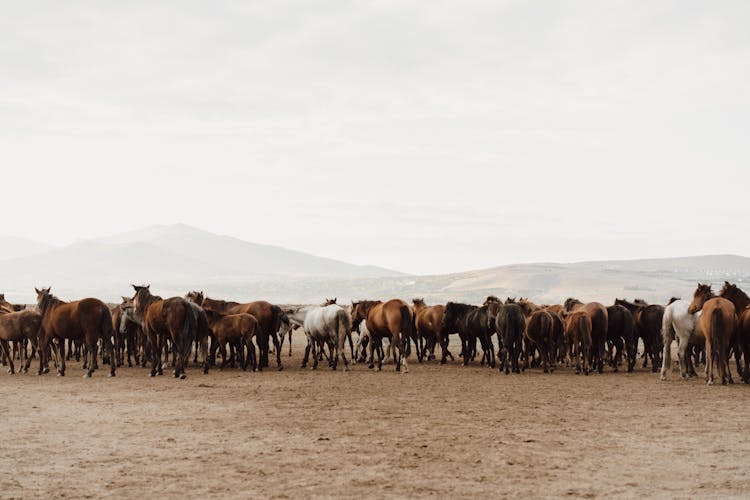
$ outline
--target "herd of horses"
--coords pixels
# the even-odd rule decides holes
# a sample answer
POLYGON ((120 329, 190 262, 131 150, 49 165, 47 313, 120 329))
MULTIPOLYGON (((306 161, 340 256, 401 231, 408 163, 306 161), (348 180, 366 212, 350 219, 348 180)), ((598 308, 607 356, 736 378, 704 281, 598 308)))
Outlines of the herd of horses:
POLYGON ((735 285, 726 282, 717 296, 709 285, 699 283, 691 301, 673 298, 665 305, 618 299, 611 306, 569 298, 563 304, 539 305, 525 299, 488 297, 481 306, 454 302, 429 306, 420 298, 408 303, 400 299, 358 301, 345 306, 332 299, 320 305, 281 306, 262 301, 243 303, 212 299, 197 291, 166 299, 152 294, 149 285, 133 285, 134 297, 124 297, 121 304, 109 305, 93 297, 67 303, 54 296, 49 288, 36 289, 38 307, 31 309, 8 303, 0 293, 0 357, 12 375, 16 359, 27 372, 34 357, 39 359, 38 375, 47 373, 52 361, 60 376, 65 375, 66 361, 82 359, 86 378, 99 367, 99 355, 113 377, 118 366, 150 365, 150 376, 162 375, 164 368, 171 365, 175 377, 184 379, 191 360, 207 373, 221 355, 220 369, 230 366, 259 371, 269 366, 269 355, 274 352, 277 370, 282 370, 281 351, 287 337, 291 356, 292 331, 301 327, 307 337, 303 368, 312 360, 314 369, 324 359, 334 371, 340 360, 348 371, 350 362, 368 362, 368 367, 380 369, 392 357, 396 371, 408 372, 408 359, 414 349, 418 363, 437 359, 435 351, 440 346, 440 364, 456 360, 449 348, 451 335, 459 335, 461 346, 460 356, 463 366, 473 362, 510 374, 537 367, 549 374, 559 366, 572 366, 577 373, 616 371, 623 365, 631 373, 638 360, 638 344, 643 344, 642 363, 665 379, 672 366, 672 341, 677 341, 680 375, 685 378, 697 375, 696 366, 704 364, 706 384, 713 384, 716 372, 724 384, 733 382, 729 359, 734 357, 738 373, 745 383, 750 383, 750 297, 735 285), (347 359, 347 339, 351 356, 347 359))

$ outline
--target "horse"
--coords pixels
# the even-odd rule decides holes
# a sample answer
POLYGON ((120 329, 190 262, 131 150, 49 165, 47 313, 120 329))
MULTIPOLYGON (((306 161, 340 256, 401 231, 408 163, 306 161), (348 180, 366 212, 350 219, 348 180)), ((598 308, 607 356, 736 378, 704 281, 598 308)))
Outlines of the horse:
POLYGON ((736 331, 736 339, 733 344, 735 348, 735 358, 744 383, 750 383, 750 297, 743 291, 735 285, 725 282, 719 296, 729 300, 734 304, 736 313, 738 316, 738 323, 736 331), (744 360, 744 369, 740 371, 738 350, 741 350, 744 360))
POLYGON ((348 311, 334 302, 327 305, 311 308, 305 316, 303 327, 308 340, 302 367, 306 366, 311 348, 313 353, 313 369, 317 369, 318 361, 316 345, 328 345, 330 350, 329 365, 331 369, 336 370, 339 355, 343 362, 345 371, 349 370, 349 364, 345 354, 345 341, 351 330, 352 319, 348 311))
POLYGON ((603 369, 607 337, 608 317, 607 308, 599 302, 592 302, 585 304, 574 298, 568 298, 564 304, 565 312, 571 312, 582 310, 591 317, 591 324, 592 360, 598 373, 603 373, 603 369))
POLYGON ((576 374, 581 374, 581 360, 583 363, 583 371, 586 376, 590 371, 589 364, 591 355, 590 351, 592 346, 592 322, 591 315, 584 310, 580 308, 571 312, 567 313, 566 322, 566 334, 572 354, 576 374))
POLYGON ((133 359, 136 365, 140 364, 139 343, 142 337, 142 329, 140 323, 133 320, 134 316, 134 307, 132 298, 122 296, 122 302, 111 309, 113 328, 118 334, 116 349, 118 366, 122 366, 126 360, 128 367, 133 367, 133 359))
POLYGON ((504 370, 506 375, 510 374, 511 368, 514 373, 520 373, 519 359, 522 349, 522 340, 526 325, 526 319, 523 311, 520 305, 513 303, 503 304, 499 302, 490 302, 488 305, 488 321, 494 322, 494 329, 497 334, 499 343, 502 348, 502 357, 499 364, 500 371, 504 370))
POLYGON ((212 359, 216 359, 217 349, 222 354, 222 362, 219 369, 223 370, 226 364, 227 358, 226 346, 228 343, 234 345, 241 369, 246 370, 249 363, 253 370, 257 369, 257 364, 253 339, 259 331, 259 325, 257 320, 253 315, 245 313, 233 314, 226 314, 211 310, 206 310, 205 314, 214 339, 211 348, 212 359), (246 347, 248 356, 243 353, 246 347))
MULTIPOLYGON (((351 316, 353 324, 365 320, 372 339, 369 343, 370 359, 369 368, 373 368, 373 352, 376 342, 381 343, 384 337, 390 338, 391 344, 394 354, 396 372, 400 371, 403 364, 404 373, 408 373, 407 353, 406 352, 409 340, 413 335, 413 324, 414 320, 411 310, 405 301, 398 299, 392 299, 386 302, 378 301, 367 301, 353 302, 351 316)), ((379 356, 377 371, 382 370, 382 356, 379 356)))
POLYGON ((176 355, 176 361, 173 373, 175 378, 186 379, 185 370, 197 332, 196 317, 190 302, 181 297, 174 297, 166 299, 151 294, 149 285, 142 286, 132 285, 136 293, 133 298, 135 314, 138 318, 142 318, 143 330, 152 347, 152 365, 150 376, 163 375, 163 370, 161 358, 167 339, 171 340, 173 350, 176 355))
POLYGON ((633 316, 629 310, 623 306, 615 304, 607 307, 608 323, 607 331, 608 341, 612 343, 617 351, 611 360, 613 371, 617 372, 620 361, 624 352, 627 358, 627 372, 630 373, 633 371, 637 355, 637 347, 634 335, 635 322, 633 316))
POLYGON ((555 361, 553 353, 554 349, 552 336, 554 325, 552 314, 548 311, 523 298, 518 301, 518 304, 524 314, 526 322, 526 327, 524 333, 524 337, 526 344, 525 368, 530 367, 530 360, 534 355, 534 347, 540 352, 540 358, 544 373, 548 373, 554 370, 554 363, 555 361))
MULTIPOLYGON (((427 361, 435 359, 435 347, 439 342, 442 348, 443 344, 441 337, 441 324, 443 315, 446 307, 442 305, 427 306, 422 298, 416 298, 412 300, 415 313, 415 321, 417 340, 419 344, 418 353, 418 360, 421 364, 425 356, 425 352, 430 352, 427 356, 427 361)), ((448 353, 452 359, 454 357, 448 353)))
POLYGON ((188 295, 194 302, 206 309, 231 314, 247 313, 256 317, 260 326, 260 330, 256 338, 259 350, 258 361, 258 370, 268 366, 269 340, 273 340, 276 353, 277 370, 282 371, 281 354, 277 333, 283 323, 284 314, 281 308, 266 301, 258 301, 243 303, 212 299, 199 292, 192 291, 188 295))
POLYGON ((495 367, 495 355, 491 337, 494 333, 494 324, 491 325, 488 319, 488 306, 478 306, 452 302, 446 304, 441 325, 441 336, 447 348, 448 335, 452 332, 458 332, 462 342, 463 367, 467 365, 472 358, 472 353, 475 348, 477 339, 479 339, 483 352, 482 365, 486 361, 488 366, 495 367))
POLYGON ((639 338, 641 339, 644 345, 643 362, 643 368, 647 368, 649 359, 651 362, 652 372, 657 372, 662 363, 660 358, 663 350, 661 333, 664 310, 664 306, 653 304, 650 305, 639 299, 635 299, 634 303, 623 299, 616 299, 615 304, 624 306, 633 314, 635 325, 634 332, 636 345, 639 338))
POLYGON ((113 339, 115 337, 110 310, 106 304, 96 298, 87 298, 77 301, 65 302, 51 294, 51 288, 35 289, 37 296, 37 304, 41 318, 41 333, 39 337, 39 349, 40 363, 38 375, 41 375, 46 365, 47 349, 53 339, 58 338, 58 352, 60 360, 58 371, 59 376, 65 376, 65 364, 64 343, 65 339, 79 339, 83 340, 87 349, 85 359, 88 369, 84 377, 90 377, 97 368, 98 341, 101 340, 110 357, 110 376, 115 376, 116 364, 113 339))
POLYGON ((714 382, 714 362, 719 363, 718 370, 723 385, 728 382, 733 383, 728 361, 728 353, 731 340, 737 325, 737 316, 734 304, 726 298, 718 297, 712 292, 710 284, 699 284, 694 293, 693 299, 688 309, 689 314, 694 314, 702 310, 703 312, 700 318, 699 323, 705 337, 706 353, 706 384, 711 386, 714 382))
POLYGON ((678 346, 678 358, 681 377, 687 380, 693 370, 692 365, 688 352, 689 345, 700 345, 705 344, 705 337, 701 329, 700 318, 703 312, 699 311, 693 313, 689 313, 690 302, 683 300, 675 300, 665 307, 662 324, 663 357, 660 380, 666 380, 668 372, 671 368, 671 350, 672 340, 677 340, 678 346))
MULTIPOLYGON (((7 312, 0 314, 0 346, 8 362, 10 374, 15 374, 15 369, 13 361, 14 356, 9 347, 9 342, 20 344, 27 340, 31 343, 34 350, 37 350, 39 333, 40 333, 42 319, 41 315, 37 312, 29 310, 24 310, 19 312, 7 312)), ((22 365, 22 371, 27 372, 31 362, 31 358, 27 353, 25 348, 20 349, 22 365)))

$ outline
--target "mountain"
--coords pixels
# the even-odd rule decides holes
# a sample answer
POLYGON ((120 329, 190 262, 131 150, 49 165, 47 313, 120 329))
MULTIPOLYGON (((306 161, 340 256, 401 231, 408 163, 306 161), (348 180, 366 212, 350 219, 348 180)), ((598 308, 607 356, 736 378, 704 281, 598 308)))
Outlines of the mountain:
MULTIPOLYGON (((282 302, 317 303, 325 297, 337 296, 340 303, 352 299, 381 299, 397 297, 409 300, 415 297, 424 297, 428 303, 444 303, 450 300, 478 304, 488 295, 527 297, 538 303, 559 303, 572 296, 585 301, 599 301, 611 305, 615 298, 640 298, 655 303, 666 303, 670 297, 690 298, 698 282, 714 284, 716 290, 726 279, 750 291, 750 258, 733 255, 713 255, 708 256, 657 259, 568 263, 540 263, 509 265, 446 275, 428 276, 409 276, 348 280, 261 281, 253 285, 254 291, 271 300, 282 302)), ((235 293, 241 293, 242 287, 234 289, 235 293)), ((232 289, 221 290, 231 295, 232 289)))
MULTIPOLYGON (((152 226, 136 231, 105 238, 79 241, 65 247, 53 249, 41 254, 0 261, 0 274, 3 289, 9 300, 28 302, 33 300, 33 286, 51 286, 58 295, 69 298, 92 295, 108 300, 117 300, 120 294, 131 294, 129 283, 152 283, 159 294, 184 294, 188 289, 206 287, 213 285, 251 284, 261 280, 289 279, 294 281, 305 279, 358 279, 403 275, 399 272, 372 266, 360 266, 274 246, 256 244, 226 236, 222 236, 181 224, 162 226, 152 226)), ((253 297, 251 286, 247 293, 253 297)))
POLYGON ((47 244, 24 238, 4 236, 0 236, 0 260, 12 259, 27 256, 40 254, 51 250, 53 247, 47 244))

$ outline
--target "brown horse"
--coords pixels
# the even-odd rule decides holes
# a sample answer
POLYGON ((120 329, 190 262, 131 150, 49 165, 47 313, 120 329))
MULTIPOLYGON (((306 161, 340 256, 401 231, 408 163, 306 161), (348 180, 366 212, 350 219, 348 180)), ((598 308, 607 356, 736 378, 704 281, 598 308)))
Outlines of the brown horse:
POLYGON ((652 372, 656 372, 663 363, 662 355, 663 351, 663 338, 661 332, 665 307, 658 304, 648 304, 638 298, 631 302, 624 299, 615 299, 615 305, 620 305, 628 309, 633 316, 634 322, 634 340, 636 344, 636 351, 639 337, 644 344, 643 363, 643 368, 646 368, 649 360, 651 360, 652 368, 652 372))
POLYGON ((524 338, 526 341, 526 351, 525 368, 529 368, 530 364, 530 360, 534 355, 534 346, 539 351, 544 374, 554 370, 555 361, 553 337, 554 322, 552 313, 524 299, 519 299, 518 304, 522 310, 526 319, 526 327, 524 333, 524 338))
MULTIPOLYGON (((396 371, 400 371, 402 363, 404 368, 404 373, 408 373, 408 365, 406 359, 406 350, 413 331, 413 316, 407 303, 399 299, 393 299, 386 302, 378 301, 370 301, 352 302, 352 324, 358 324, 364 319, 371 335, 371 339, 369 344, 370 358, 369 368, 373 368, 373 351, 375 342, 380 343, 384 337, 390 338, 395 360, 396 371)), ((382 370, 382 356, 379 355, 378 370, 382 370)))
POLYGON ((110 364, 110 376, 115 376, 116 364, 113 339, 115 337, 110 310, 106 304, 96 298, 88 298, 71 302, 65 302, 52 295, 49 288, 39 290, 35 288, 37 295, 37 305, 42 318, 42 329, 39 342, 40 367, 38 373, 41 375, 46 364, 47 349, 53 339, 57 339, 60 362, 58 369, 58 374, 63 377, 65 373, 65 366, 64 343, 66 339, 83 340, 87 350, 85 354, 85 365, 89 367, 84 377, 90 377, 97 368, 98 341, 102 339, 102 344, 109 354, 110 364))
POLYGON ((211 299, 200 292, 190 292, 187 297, 205 309, 228 314, 237 314, 244 313, 253 315, 257 319, 260 328, 256 336, 256 340, 259 349, 258 370, 268 366, 269 340, 273 340, 276 352, 277 370, 281 371, 283 367, 281 363, 281 353, 277 333, 283 322, 285 316, 281 308, 266 301, 257 301, 246 303, 242 303, 211 299))
POLYGON ((13 354, 10 349, 9 342, 13 342, 21 347, 20 352, 22 356, 22 361, 25 361, 22 368, 23 372, 27 372, 32 358, 27 354, 26 350, 21 344, 28 339, 35 351, 38 344, 38 337, 41 326, 41 315, 34 311, 28 310, 24 310, 19 312, 4 313, 0 314, 0 345, 9 365, 9 373, 14 374, 15 370, 13 360, 13 354))
POLYGON ((442 319, 445 309, 444 305, 427 306, 422 298, 416 298, 412 301, 414 305, 416 333, 419 344, 418 353, 419 353, 418 360, 421 364, 424 358, 425 352, 429 352, 426 360, 431 360, 435 359, 434 351, 435 347, 438 343, 443 346, 440 335, 441 325, 442 319))
POLYGON ((176 359, 174 377, 182 379, 186 377, 185 369, 196 337, 196 319, 190 303, 181 297, 174 297, 166 299, 150 294, 150 285, 142 286, 132 285, 135 291, 133 299, 136 317, 142 318, 143 330, 151 345, 152 363, 150 377, 163 374, 162 353, 165 349, 167 339, 171 340, 176 359))
POLYGON ((218 349, 222 356, 222 362, 219 369, 221 370, 225 367, 227 358, 226 347, 228 343, 234 345, 242 369, 246 370, 249 362, 254 371, 256 367, 255 347, 253 341, 259 330, 259 325, 257 320, 253 315, 245 313, 235 314, 225 314, 207 309, 206 314, 210 328, 215 340, 212 344, 212 356, 215 360, 218 349), (243 353, 247 347, 247 358, 243 353))
POLYGON ((718 370, 723 384, 733 383, 728 362, 728 353, 731 340, 737 326, 737 317, 734 304, 725 298, 717 297, 712 291, 710 285, 699 283, 694 293, 693 300, 688 309, 689 314, 694 314, 699 311, 703 311, 699 320, 705 338, 706 356, 706 384, 711 385, 714 381, 714 363, 718 363, 718 370))
POLYGON ((592 324, 591 315, 581 308, 572 312, 567 313, 566 322, 566 335, 572 354, 573 361, 575 365, 576 374, 581 373, 581 363, 582 361, 584 374, 588 375, 590 371, 589 364, 591 355, 592 339, 592 324))
POLYGON ((738 350, 741 350, 744 358, 744 368, 741 372, 743 380, 746 384, 750 382, 750 297, 743 291, 735 285, 725 281, 724 286, 720 292, 720 296, 729 300, 735 305, 735 310, 738 317, 738 325, 736 330, 735 355, 738 365, 739 371, 739 354, 738 350))
POLYGON ((594 366, 598 373, 603 373, 606 346, 608 322, 608 312, 606 307, 602 304, 598 302, 592 302, 585 304, 576 299, 569 298, 564 302, 564 307, 567 312, 572 312, 580 310, 588 314, 591 319, 591 353, 594 366))

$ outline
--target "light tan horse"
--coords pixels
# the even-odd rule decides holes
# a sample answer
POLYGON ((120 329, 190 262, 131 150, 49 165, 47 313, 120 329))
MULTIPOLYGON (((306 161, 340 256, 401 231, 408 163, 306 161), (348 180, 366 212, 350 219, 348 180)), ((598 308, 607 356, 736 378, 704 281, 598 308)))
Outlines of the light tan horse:
POLYGON ((701 310, 703 311, 699 321, 702 330, 705 337, 706 355, 706 384, 711 386, 714 382, 714 363, 718 363, 718 371, 721 378, 722 384, 733 383, 728 361, 729 348, 731 339, 737 327, 737 316, 734 304, 725 298, 717 297, 712 291, 710 285, 699 283, 694 293, 693 300, 688 309, 689 314, 694 314, 701 310))

